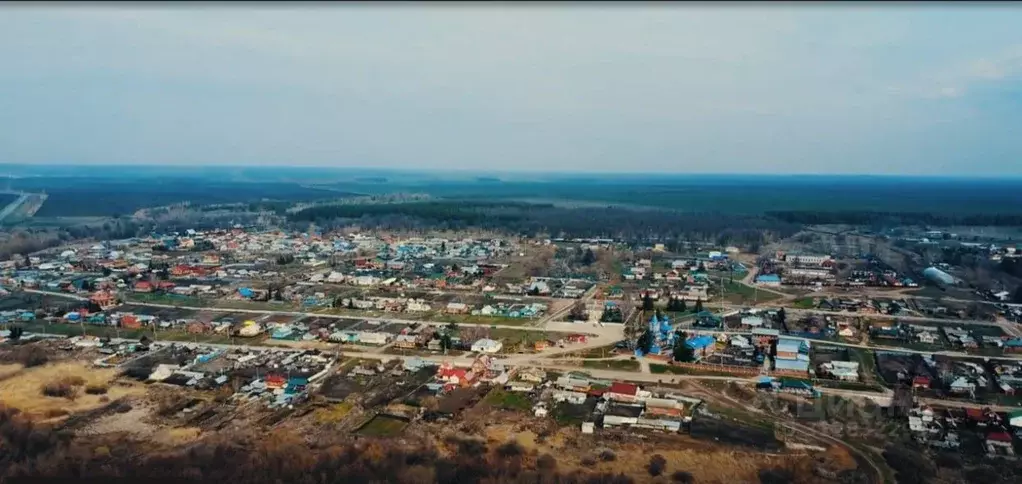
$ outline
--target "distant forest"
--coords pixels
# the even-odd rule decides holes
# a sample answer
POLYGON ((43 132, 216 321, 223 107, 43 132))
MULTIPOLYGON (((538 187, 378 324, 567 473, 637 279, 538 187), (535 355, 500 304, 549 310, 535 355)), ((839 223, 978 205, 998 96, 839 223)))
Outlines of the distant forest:
POLYGON ((985 214, 940 213, 922 212, 886 212, 864 211, 767 211, 765 215, 787 222, 799 224, 814 225, 818 224, 879 225, 889 226, 902 225, 962 226, 1022 226, 1022 214, 993 213, 985 214))

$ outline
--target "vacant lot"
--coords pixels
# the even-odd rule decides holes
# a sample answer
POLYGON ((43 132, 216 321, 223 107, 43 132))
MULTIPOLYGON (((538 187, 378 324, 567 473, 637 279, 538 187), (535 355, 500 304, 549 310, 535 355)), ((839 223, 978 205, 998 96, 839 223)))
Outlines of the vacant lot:
POLYGON ((81 362, 54 364, 23 370, 0 382, 0 403, 19 409, 31 416, 39 418, 50 418, 81 411, 89 410, 102 406, 106 400, 113 400, 130 395, 139 395, 145 392, 141 385, 117 385, 112 383, 118 370, 92 368, 81 362), (79 378, 84 382, 74 399, 44 396, 40 390, 46 384, 54 382, 63 378, 79 378), (89 394, 84 391, 89 387, 107 387, 106 394, 89 394))
POLYGON ((780 296, 772 292, 758 290, 757 288, 748 286, 737 282, 733 283, 725 280, 723 287, 724 298, 726 302, 734 304, 750 304, 767 302, 779 298, 780 296))
POLYGON ((408 424, 406 421, 395 417, 379 414, 374 417, 355 432, 361 435, 377 437, 390 437, 400 434, 408 424))
POLYGON ((587 368, 596 369, 627 371, 639 371, 640 367, 640 363, 638 361, 630 360, 589 360, 583 362, 583 367, 587 368))
POLYGON ((527 411, 532 408, 532 403, 528 396, 522 393, 516 392, 510 392, 498 388, 493 390, 484 398, 483 403, 487 404, 491 406, 507 410, 516 410, 527 411))

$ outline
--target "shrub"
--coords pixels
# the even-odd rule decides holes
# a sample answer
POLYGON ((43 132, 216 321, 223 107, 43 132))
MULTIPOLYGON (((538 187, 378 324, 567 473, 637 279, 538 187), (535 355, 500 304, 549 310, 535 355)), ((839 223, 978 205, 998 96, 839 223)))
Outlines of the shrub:
POLYGON ((501 457, 511 457, 520 456, 524 454, 524 448, 516 441, 509 441, 502 445, 497 448, 497 454, 501 457))
POLYGON ((596 466, 597 462, 596 458, 589 456, 585 457, 583 457, 580 462, 581 465, 585 467, 589 467, 590 468, 596 466))
POLYGON ((46 411, 45 414, 46 418, 53 418, 60 417, 70 414, 66 409, 58 408, 56 409, 51 409, 46 411))
POLYGON ((544 471, 552 471, 556 470, 557 466, 557 461, 552 455, 548 454, 542 454, 537 460, 537 468, 544 471))
POLYGON ((942 452, 936 455, 935 462, 938 467, 954 469, 962 468, 962 459, 960 455, 952 452, 942 452))
POLYGON ((43 385, 41 389, 42 394, 46 396, 60 398, 66 398, 73 401, 78 395, 78 387, 85 382, 79 377, 63 377, 57 380, 49 382, 43 385))
POLYGON ((675 471, 671 476, 672 483, 673 482, 684 484, 691 484, 695 482, 694 476, 690 473, 685 471, 675 471))
POLYGON ((613 451, 609 449, 604 449, 606 450, 601 451, 599 455, 599 459, 605 462, 616 461, 616 455, 613 451))
POLYGON ((651 476, 658 476, 662 474, 666 469, 667 461, 661 454, 656 454, 651 457, 648 465, 647 470, 651 476))
POLYGON ((794 483, 794 475, 790 470, 782 468, 776 468, 772 469, 763 469, 758 472, 759 481, 763 484, 787 484, 794 483))
POLYGON ((85 394, 96 395, 101 395, 106 394, 108 390, 107 386, 103 385, 90 385, 85 387, 85 394))

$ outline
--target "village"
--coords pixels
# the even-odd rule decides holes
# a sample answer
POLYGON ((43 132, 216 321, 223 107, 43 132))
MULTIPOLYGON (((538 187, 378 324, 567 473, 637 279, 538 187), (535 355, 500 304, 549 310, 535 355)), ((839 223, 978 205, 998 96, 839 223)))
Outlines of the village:
MULTIPOLYGON (((236 229, 74 245, 5 262, 0 280, 0 338, 12 350, 41 344, 53 359, 116 373, 104 385, 141 394, 173 394, 156 388, 180 388, 179 396, 150 406, 154 424, 218 430, 244 424, 306 426, 325 421, 361 436, 386 437, 475 418, 484 410, 508 412, 584 435, 669 434, 759 449, 782 449, 784 436, 765 431, 753 418, 737 423, 721 417, 732 411, 704 385, 724 381, 763 397, 806 403, 837 396, 890 406, 907 390, 913 403, 906 424, 915 438, 941 448, 956 449, 961 437, 976 454, 1011 455, 1022 440, 1022 393, 1022 337, 996 305, 983 305, 984 315, 897 292, 839 295, 817 289, 818 277, 794 293, 770 281, 771 274, 805 270, 830 271, 830 257, 787 254, 757 261, 733 247, 697 247, 688 255, 662 256, 663 247, 632 247, 609 240, 535 240, 493 237, 459 238, 354 234, 294 234, 236 229), (787 270, 763 273, 779 264, 787 270)), ((876 286, 896 291, 915 283, 888 273, 876 286)), ((20 362, 13 375, 32 372, 20 362)))

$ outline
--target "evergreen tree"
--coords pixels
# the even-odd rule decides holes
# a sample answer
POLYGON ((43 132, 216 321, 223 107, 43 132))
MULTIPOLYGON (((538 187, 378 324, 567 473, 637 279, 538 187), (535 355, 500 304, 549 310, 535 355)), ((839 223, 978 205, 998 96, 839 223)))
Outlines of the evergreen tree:
POLYGON ((642 307, 643 311, 650 311, 654 309, 654 302, 649 293, 650 292, 645 292, 643 298, 642 303, 642 307))
POLYGON ((582 258, 582 264, 586 266, 592 265, 596 260, 595 254, 591 249, 587 249, 582 258))
POLYGON ((654 341, 653 335, 647 330, 637 339, 637 347, 644 355, 649 353, 652 348, 654 341))
POLYGON ((688 310, 686 302, 684 299, 680 299, 678 303, 678 307, 677 311, 680 312, 685 312, 688 310))
POLYGON ((786 326, 786 313, 784 308, 782 307, 777 314, 777 318, 779 323, 782 327, 782 328, 786 326))
POLYGON ((698 313, 703 311, 703 304, 701 298, 697 298, 694 309, 694 312, 698 313))
POLYGON ((9 340, 16 341, 20 339, 24 332, 23 328, 19 326, 14 326, 10 328, 9 340))
POLYGON ((349 298, 348 301, 347 305, 347 309, 355 309, 354 300, 353 298, 349 298))
POLYGON ((1022 285, 1020 285, 1016 290, 1013 296, 1013 301, 1018 304, 1022 304, 1022 285))
POLYGON ((695 358, 694 351, 686 344, 687 336, 685 332, 679 332, 676 336, 673 351, 673 357, 675 361, 684 362, 692 362, 695 358))

